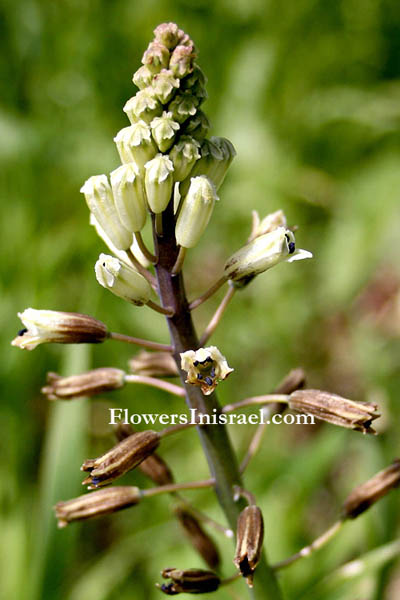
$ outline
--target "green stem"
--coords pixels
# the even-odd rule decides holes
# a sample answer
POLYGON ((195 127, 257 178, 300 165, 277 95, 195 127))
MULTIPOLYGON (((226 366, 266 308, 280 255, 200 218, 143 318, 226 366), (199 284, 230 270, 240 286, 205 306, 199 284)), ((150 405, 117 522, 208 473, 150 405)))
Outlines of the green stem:
MULTIPOLYGON (((176 244, 174 232, 175 227, 172 202, 169 207, 163 214, 163 236, 158 236, 153 222, 153 227, 156 253, 160 260, 155 268, 162 305, 173 309, 174 314, 167 319, 174 356, 186 394, 186 400, 188 407, 203 413, 213 414, 213 408, 219 414, 221 410, 215 393, 205 397, 199 388, 185 383, 186 375, 180 368, 180 352, 198 348, 199 343, 193 324, 185 291, 182 273, 173 276, 171 272, 177 259, 179 250, 176 244)), ((208 463, 211 475, 215 482, 215 490, 220 504, 232 529, 236 532, 237 517, 246 504, 243 500, 235 501, 233 495, 233 486, 242 484, 236 458, 225 425, 220 424, 197 427, 198 432, 208 463)), ((253 588, 249 595, 255 600, 280 600, 282 597, 274 574, 263 556, 256 571, 253 588)))

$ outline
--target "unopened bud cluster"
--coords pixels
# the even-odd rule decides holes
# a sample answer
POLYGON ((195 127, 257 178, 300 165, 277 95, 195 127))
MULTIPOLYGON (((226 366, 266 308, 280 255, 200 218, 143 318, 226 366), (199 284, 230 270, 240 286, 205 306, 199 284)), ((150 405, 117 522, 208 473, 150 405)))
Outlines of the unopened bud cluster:
MULTIPOLYGON (((175 210, 177 214, 176 235, 177 244, 185 248, 191 248, 197 244, 208 223, 218 196, 217 191, 235 154, 234 146, 224 138, 213 137, 205 140, 210 124, 200 107, 207 97, 205 76, 196 62, 196 52, 193 41, 173 23, 164 23, 154 30, 154 39, 143 54, 142 65, 133 75, 133 82, 140 90, 127 101, 123 109, 131 124, 120 130, 114 139, 122 165, 111 172, 109 179, 105 174, 90 177, 81 188, 98 232, 114 252, 133 250, 133 239, 143 230, 149 212, 157 215, 165 211, 174 196, 176 201, 175 210)), ((122 297, 138 305, 145 304, 149 291, 141 279, 130 274, 116 264, 104 266, 103 254, 96 265, 96 275, 100 284, 122 297)))

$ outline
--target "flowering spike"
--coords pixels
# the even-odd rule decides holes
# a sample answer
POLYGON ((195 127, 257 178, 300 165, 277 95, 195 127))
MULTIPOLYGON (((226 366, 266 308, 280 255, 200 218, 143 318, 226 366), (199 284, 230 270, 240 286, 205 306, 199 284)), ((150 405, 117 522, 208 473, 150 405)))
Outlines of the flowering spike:
POLYGON ((151 286, 145 278, 135 270, 116 258, 105 254, 100 254, 99 258, 95 265, 95 271, 97 280, 102 286, 111 291, 116 295, 138 306, 141 306, 149 302, 151 294, 151 286))
POLYGON ((139 169, 135 163, 126 163, 110 173, 110 179, 115 202, 119 217, 124 226, 131 232, 139 232, 144 226, 146 221, 147 211, 143 183, 139 169))
POLYGON ((108 332, 106 327, 102 322, 87 315, 70 312, 63 312, 48 310, 38 310, 29 308, 18 314, 24 326, 17 336, 10 344, 23 349, 32 350, 42 343, 99 343, 104 341, 108 336, 108 332))
POLYGON ((208 224, 214 207, 215 201, 219 199, 216 193, 213 183, 205 176, 201 176, 192 178, 188 192, 182 203, 178 217, 175 230, 176 240, 179 245, 188 248, 194 247, 198 242, 208 224))

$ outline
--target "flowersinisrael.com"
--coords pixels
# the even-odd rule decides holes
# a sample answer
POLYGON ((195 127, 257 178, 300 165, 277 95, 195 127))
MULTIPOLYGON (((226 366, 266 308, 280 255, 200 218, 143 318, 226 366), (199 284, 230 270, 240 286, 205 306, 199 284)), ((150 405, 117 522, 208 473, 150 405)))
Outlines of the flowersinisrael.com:
POLYGON ((228 414, 220 413, 214 408, 212 414, 205 414, 200 412, 194 408, 189 409, 189 414, 185 413, 179 414, 175 413, 171 414, 161 413, 134 413, 130 414, 127 408, 109 408, 110 418, 109 425, 115 425, 119 423, 137 425, 143 424, 148 425, 154 425, 158 423, 163 426, 180 424, 199 425, 238 424, 246 425, 247 424, 286 424, 290 425, 295 424, 315 424, 315 419, 314 415, 308 414, 276 414, 270 415, 268 411, 262 408, 256 413, 244 414, 228 414))

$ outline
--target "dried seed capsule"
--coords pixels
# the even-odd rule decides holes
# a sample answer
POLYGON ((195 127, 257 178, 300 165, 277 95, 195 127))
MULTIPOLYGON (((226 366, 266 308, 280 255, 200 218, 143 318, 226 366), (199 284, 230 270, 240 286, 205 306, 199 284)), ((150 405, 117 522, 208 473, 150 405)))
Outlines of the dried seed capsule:
MULTIPOLYGON (((179 140, 172 148, 169 156, 173 163, 174 167, 174 181, 177 182, 183 181, 188 176, 196 162, 200 157, 199 149, 200 145, 198 141, 189 136, 181 136, 179 140)), ((189 184, 190 186, 190 179, 189 184)))
POLYGON ((116 295, 138 306, 142 306, 149 301, 151 294, 151 286, 145 278, 135 270, 116 258, 105 254, 100 254, 99 258, 95 265, 95 272, 97 281, 104 287, 112 292, 116 295))
POLYGON ((177 244, 186 248, 191 248, 196 245, 206 228, 211 217, 215 202, 219 199, 212 181, 207 176, 192 177, 188 192, 182 202, 181 207, 176 224, 175 233, 177 244))
POLYGON ((47 385, 42 388, 41 392, 47 396, 49 400, 55 400, 59 399, 66 400, 79 397, 96 395, 105 392, 118 389, 124 386, 125 382, 125 375, 124 371, 114 368, 98 368, 79 375, 64 377, 52 372, 47 374, 47 385))
POLYGON ((155 158, 146 163, 145 186, 146 194, 149 206, 153 213, 162 213, 166 208, 171 198, 173 187, 173 173, 174 169, 172 161, 166 156, 158 153, 155 158))
MULTIPOLYGON (((147 477, 157 485, 166 485, 174 482, 174 478, 170 469, 164 460, 154 451, 150 456, 145 459, 138 465, 138 469, 147 477)), ((119 423, 115 430, 115 434, 118 440, 122 440, 135 433, 134 432, 133 428, 128 424, 119 423)))
POLYGON ((220 558, 218 550, 212 538, 205 532, 197 519, 188 511, 182 507, 178 507, 174 511, 178 520, 191 544, 197 551, 211 569, 217 569, 220 564, 220 558))
POLYGON ((180 354, 181 358, 181 368, 187 372, 187 377, 186 382, 200 387, 204 395, 208 395, 212 393, 220 380, 224 380, 233 370, 228 364, 225 358, 215 346, 211 346, 206 348, 201 348, 196 351, 190 350, 180 354))
POLYGON ((358 486, 352 491, 343 504, 343 513, 344 517, 353 519, 362 513, 390 491, 400 485, 400 459, 395 459, 391 465, 381 471, 364 483, 358 486))
POLYGON ((140 490, 136 487, 116 487, 100 490, 92 493, 83 495, 65 502, 58 502, 54 507, 59 529, 65 527, 70 523, 115 512, 134 505, 138 504, 141 498, 140 490))
POLYGON ((142 119, 136 123, 119 131, 114 139, 122 163, 130 163, 134 162, 138 167, 141 174, 144 172, 144 167, 145 163, 154 157, 157 151, 157 147, 152 139, 150 127, 142 119))
POLYGON ((132 232, 128 231, 121 222, 116 207, 112 191, 106 175, 91 176, 80 189, 84 195, 89 209, 114 246, 120 250, 125 250, 129 248, 132 243, 132 232))
POLYGON ((168 66, 170 58, 170 54, 168 48, 163 44, 157 41, 150 43, 144 54, 142 59, 142 63, 153 73, 157 73, 168 66))
POLYGON ((199 101, 197 97, 193 95, 190 91, 185 91, 187 92, 178 93, 168 106, 168 110, 171 114, 173 119, 180 124, 184 123, 187 119, 194 116, 196 112, 199 101))
POLYGON ((129 365, 132 372, 139 375, 143 375, 153 377, 176 377, 179 375, 175 361, 171 354, 167 352, 150 352, 142 350, 129 361, 129 365))
POLYGON ((238 287, 245 285, 255 276, 284 261, 289 262, 313 257, 311 253, 303 249, 296 250, 295 245, 295 238, 293 232, 283 227, 279 227, 269 233, 259 236, 233 254, 225 264, 224 271, 226 278, 231 280, 238 287))
POLYGON ((171 101, 173 97, 180 85, 179 79, 175 78, 173 74, 170 70, 163 70, 155 76, 152 81, 153 91, 155 97, 164 105, 171 101))
POLYGON ((142 90, 151 85, 152 81, 154 75, 147 66, 143 65, 134 73, 132 80, 135 85, 141 90, 142 90))
POLYGON ((239 515, 237 525, 237 540, 235 556, 233 562, 247 581, 249 587, 252 587, 253 577, 254 572, 259 562, 262 550, 264 531, 263 519, 261 511, 257 506, 252 505, 245 508, 239 515))
POLYGON ((123 110, 127 115, 131 123, 134 124, 140 120, 150 124, 153 118, 162 114, 162 106, 151 87, 147 87, 137 93, 125 103, 123 110))
POLYGON ((173 568, 168 568, 163 570, 161 574, 164 579, 171 579, 171 583, 158 586, 166 595, 175 595, 181 593, 188 593, 197 594, 213 592, 217 590, 221 582, 220 578, 214 572, 198 569, 181 570, 173 568))
POLYGON ((180 79, 188 75, 192 72, 193 68, 194 61, 196 57, 195 50, 193 44, 189 45, 178 45, 174 50, 171 55, 169 63, 169 67, 173 74, 180 79))
POLYGON ((154 118, 150 124, 153 138, 161 152, 166 152, 170 148, 174 141, 176 133, 180 129, 179 123, 173 120, 171 112, 164 112, 162 116, 154 118))
POLYGON ((127 163, 112 171, 110 175, 110 180, 116 206, 120 220, 127 229, 132 232, 138 232, 144 227, 146 220, 147 212, 146 201, 143 184, 139 169, 135 163, 127 163))
POLYGON ((336 425, 365 433, 375 433, 371 426, 372 421, 379 417, 376 404, 363 402, 356 402, 331 393, 318 390, 308 389, 310 390, 297 390, 292 393, 289 399, 289 408, 300 412, 313 415, 317 418, 336 425))
POLYGON ((150 430, 148 431, 138 432, 124 439, 105 454, 95 459, 88 459, 82 465, 81 470, 90 472, 90 475, 81 483, 84 485, 89 484, 89 489, 93 489, 101 486, 107 485, 136 467, 144 460, 151 455, 158 446, 161 438, 157 432, 150 430))
POLYGON ((108 336, 108 332, 105 324, 90 316, 78 313, 47 310, 38 310, 29 308, 18 314, 24 326, 17 337, 10 343, 22 349, 32 350, 42 343, 99 343, 104 341, 108 336))

